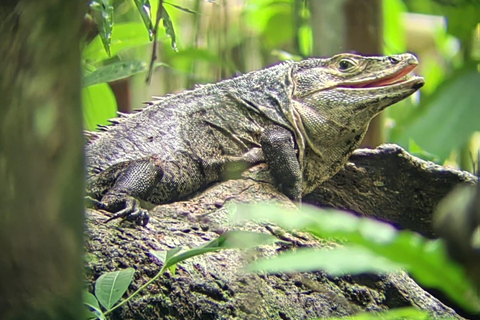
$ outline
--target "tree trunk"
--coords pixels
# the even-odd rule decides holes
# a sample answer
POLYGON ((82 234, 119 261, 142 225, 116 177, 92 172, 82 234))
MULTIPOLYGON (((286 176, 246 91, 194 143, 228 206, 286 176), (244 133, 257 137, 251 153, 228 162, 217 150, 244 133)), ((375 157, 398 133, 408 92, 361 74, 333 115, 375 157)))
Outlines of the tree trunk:
POLYGON ((81 296, 82 283, 83 177, 83 140, 82 136, 80 50, 79 45, 81 25, 87 1, 25 0, 11 0, 0 3, 0 73, 1 77, 0 98, 0 253, 0 319, 81 319, 83 310, 81 296))
MULTIPOLYGON (((365 55, 378 55, 382 54, 383 42, 383 27, 382 0, 328 0, 326 1, 309 1, 312 19, 311 23, 314 42, 313 47, 313 54, 319 56, 329 56, 343 52, 354 52, 365 55)), ((373 119, 370 124, 367 132, 362 142, 362 146, 375 147, 385 142, 385 136, 383 127, 384 123, 384 114, 382 113, 373 119)))

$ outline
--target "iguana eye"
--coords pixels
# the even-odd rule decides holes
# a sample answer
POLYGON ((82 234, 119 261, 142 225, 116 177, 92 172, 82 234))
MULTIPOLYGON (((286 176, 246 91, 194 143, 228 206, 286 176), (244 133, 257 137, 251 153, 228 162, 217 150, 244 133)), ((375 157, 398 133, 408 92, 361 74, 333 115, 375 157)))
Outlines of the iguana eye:
POLYGON ((338 66, 339 70, 344 71, 349 69, 355 66, 355 62, 350 59, 343 59, 339 61, 338 66))
POLYGON ((391 56, 389 56, 388 59, 391 64, 395 64, 394 65, 399 63, 401 61, 396 58, 391 56))

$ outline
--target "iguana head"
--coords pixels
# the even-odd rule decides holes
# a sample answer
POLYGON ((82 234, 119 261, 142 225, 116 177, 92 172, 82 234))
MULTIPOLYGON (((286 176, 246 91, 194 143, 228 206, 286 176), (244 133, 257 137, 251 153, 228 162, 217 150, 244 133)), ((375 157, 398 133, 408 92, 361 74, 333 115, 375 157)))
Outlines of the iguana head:
POLYGON ((423 86, 424 79, 409 73, 419 64, 415 56, 409 53, 400 55, 371 57, 349 54, 339 54, 327 59, 310 59, 295 63, 291 75, 293 86, 292 99, 294 103, 297 124, 295 124, 303 134, 308 143, 314 150, 329 141, 333 143, 340 143, 342 139, 352 141, 351 137, 361 137, 354 140, 359 140, 364 134, 372 118, 385 108, 409 96, 423 86))

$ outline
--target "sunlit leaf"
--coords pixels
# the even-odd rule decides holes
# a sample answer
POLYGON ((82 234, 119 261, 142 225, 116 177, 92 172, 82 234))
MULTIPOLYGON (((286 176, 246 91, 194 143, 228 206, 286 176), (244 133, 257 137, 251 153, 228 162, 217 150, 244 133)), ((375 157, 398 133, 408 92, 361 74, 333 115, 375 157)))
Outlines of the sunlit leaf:
POLYGON ((402 19, 407 11, 406 7, 403 1, 399 0, 382 1, 383 13, 383 33, 384 53, 388 55, 393 54, 404 53, 406 50, 406 31, 402 24, 402 19))
POLYGON ((173 50, 178 51, 176 44, 176 38, 175 31, 173 25, 173 24, 169 15, 165 8, 163 8, 162 13, 162 18, 163 24, 166 34, 170 37, 171 41, 171 46, 173 50))
POLYGON ((153 34, 153 27, 151 17, 151 8, 150 1, 148 0, 134 0, 135 3, 137 7, 138 11, 141 16, 145 26, 147 28, 149 36, 149 39, 152 40, 153 34))
POLYGON ((112 32, 113 20, 113 6, 111 0, 92 0, 90 3, 90 7, 92 10, 92 16, 98 27, 99 35, 102 41, 106 53, 110 56, 111 53, 110 48, 112 32))
POLYGON ((133 279, 134 269, 132 268, 128 268, 120 271, 110 272, 101 275, 97 280, 95 284, 95 294, 98 300, 103 307, 108 310, 121 298, 128 288, 133 279))
MULTIPOLYGON (((148 33, 142 23, 120 23, 115 25, 115 31, 112 35, 110 48, 112 57, 124 50, 141 46, 150 43, 148 33)), ((92 62, 98 62, 110 58, 103 48, 102 42, 99 36, 97 36, 85 47, 82 54, 82 58, 92 62)))
POLYGON ((121 79, 143 72, 147 71, 147 63, 140 61, 134 60, 132 61, 123 61, 107 65, 99 68, 93 72, 85 76, 83 80, 83 86, 85 87, 96 84, 102 83, 109 82, 121 79))
POLYGON ((288 251, 272 258, 258 260, 254 262, 247 267, 248 271, 276 273, 281 272, 301 272, 322 270, 333 276, 341 276, 347 274, 372 273, 385 273, 399 270, 401 266, 364 248, 359 246, 355 247, 351 246, 343 246, 338 248, 321 250, 314 248, 300 249, 296 251, 288 251))
POLYGON ((82 89, 82 95, 83 111, 85 123, 85 128, 88 130, 96 130, 98 124, 108 124, 108 119, 116 117, 117 105, 115 97, 109 85, 105 83, 94 85, 82 89))

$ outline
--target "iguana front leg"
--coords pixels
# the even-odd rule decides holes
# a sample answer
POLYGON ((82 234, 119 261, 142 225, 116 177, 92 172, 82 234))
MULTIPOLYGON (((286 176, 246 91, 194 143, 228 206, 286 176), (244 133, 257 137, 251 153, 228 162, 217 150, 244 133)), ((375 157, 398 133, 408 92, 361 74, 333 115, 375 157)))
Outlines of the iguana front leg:
POLYGON ((148 199, 155 185, 159 182, 163 175, 162 163, 155 155, 148 158, 137 160, 123 162, 112 166, 100 173, 98 177, 91 183, 87 186, 87 193, 95 198, 100 200, 95 203, 97 207, 108 211, 114 213, 106 222, 119 218, 131 221, 135 221, 138 225, 145 226, 149 220, 148 212, 140 207, 139 199, 148 199))
POLYGON ((302 174, 295 147, 293 134, 288 130, 279 126, 270 126, 265 129, 261 136, 261 145, 265 161, 268 165, 271 173, 280 190, 290 198, 296 201, 300 201, 302 194, 302 174))

